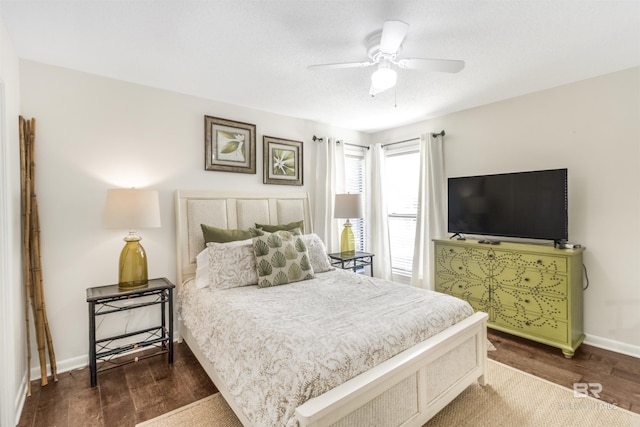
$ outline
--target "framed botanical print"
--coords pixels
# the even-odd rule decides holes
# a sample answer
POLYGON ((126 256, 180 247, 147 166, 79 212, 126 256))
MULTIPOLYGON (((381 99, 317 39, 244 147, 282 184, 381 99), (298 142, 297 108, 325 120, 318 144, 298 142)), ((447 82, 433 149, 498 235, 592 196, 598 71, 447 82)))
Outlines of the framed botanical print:
POLYGON ((218 118, 205 115, 205 170, 256 174, 256 125, 218 118))
POLYGON ((301 141, 295 141, 267 136, 263 136, 263 159, 264 163, 263 174, 263 183, 268 184, 293 185, 303 186, 303 146, 301 141))

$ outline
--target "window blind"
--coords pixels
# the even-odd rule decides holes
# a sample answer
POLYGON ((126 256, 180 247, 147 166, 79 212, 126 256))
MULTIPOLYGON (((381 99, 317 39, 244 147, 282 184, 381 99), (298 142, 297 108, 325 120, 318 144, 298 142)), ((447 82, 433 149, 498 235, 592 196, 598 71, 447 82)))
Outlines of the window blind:
POLYGON ((412 270, 418 202, 420 154, 417 145, 409 148, 405 147, 394 151, 390 146, 385 153, 385 195, 387 202, 387 210, 389 233, 392 274, 410 277, 412 270))
MULTIPOLYGON (((347 193, 357 194, 358 193, 362 194, 363 212, 365 211, 366 202, 365 173, 365 162, 362 150, 349 150, 345 149, 345 189, 347 193)), ((352 230, 354 234, 356 246, 356 251, 365 251, 366 246, 364 229, 365 225, 363 218, 357 219, 350 219, 352 226, 352 230)))

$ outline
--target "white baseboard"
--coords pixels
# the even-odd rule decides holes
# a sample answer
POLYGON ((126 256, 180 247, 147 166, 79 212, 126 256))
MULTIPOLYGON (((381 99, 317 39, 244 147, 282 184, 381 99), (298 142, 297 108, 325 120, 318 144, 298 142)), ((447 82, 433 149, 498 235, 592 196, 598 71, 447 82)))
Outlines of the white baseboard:
MULTIPOLYGON (((85 355, 79 356, 73 358, 57 361, 56 360, 57 368, 57 372, 60 373, 71 371, 77 369, 81 369, 88 366, 88 356, 86 353, 85 355)), ((41 375, 40 367, 36 366, 31 368, 31 380, 40 379, 41 375)), ((46 369, 47 375, 51 375, 51 368, 50 364, 47 364, 46 369)))
POLYGON ((596 347, 615 352, 627 355, 638 358, 640 358, 640 346, 638 346, 609 339, 592 335, 586 335, 584 343, 596 347))

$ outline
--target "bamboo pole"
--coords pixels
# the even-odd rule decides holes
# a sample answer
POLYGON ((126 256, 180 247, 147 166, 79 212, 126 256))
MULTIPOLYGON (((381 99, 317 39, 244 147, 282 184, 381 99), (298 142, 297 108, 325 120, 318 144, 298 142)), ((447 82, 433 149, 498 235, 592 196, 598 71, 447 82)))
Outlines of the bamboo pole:
MULTIPOLYGON (((35 185, 36 168, 35 163, 35 119, 25 120, 20 116, 21 146, 21 154, 25 158, 21 161, 23 184, 24 230, 26 237, 24 243, 25 284, 33 313, 41 374, 41 386, 48 385, 46 365, 47 347, 49 355, 51 370, 54 381, 58 381, 54 348, 45 307, 41 262, 40 239, 40 225, 35 185)), ((28 304, 26 304, 26 316, 27 328, 29 328, 28 304)), ((28 351, 29 367, 30 365, 31 353, 29 347, 28 351)), ((30 343, 30 335, 27 331, 27 336, 30 343)), ((29 386, 28 395, 32 392, 29 386)))
POLYGON ((46 305, 44 297, 43 283, 41 265, 40 236, 40 226, 37 200, 33 194, 32 208, 33 212, 32 217, 32 234, 34 238, 32 242, 34 270, 36 272, 34 284, 36 290, 36 294, 39 295, 39 309, 41 313, 43 325, 43 331, 46 341, 49 357, 52 377, 55 382, 58 382, 57 372, 57 368, 54 349, 46 311, 46 305))
POLYGON ((26 123, 24 118, 20 115, 19 120, 21 173, 21 198, 23 237, 23 258, 24 280, 25 302, 25 317, 27 345, 27 396, 31 396, 31 383, 30 374, 31 356, 30 335, 29 304, 32 298, 30 294, 31 284, 31 270, 28 261, 30 258, 28 254, 30 253, 29 245, 30 237, 30 184, 27 172, 27 155, 25 139, 25 131, 26 123))
POLYGON ((39 254, 35 252, 38 248, 35 247, 34 230, 35 232, 34 221, 35 214, 37 207, 37 201, 35 193, 35 177, 34 138, 32 126, 33 118, 27 122, 27 150, 29 162, 27 165, 27 173, 30 178, 31 213, 30 218, 30 257, 29 262, 31 270, 31 285, 33 298, 32 305, 35 325, 36 337, 41 374, 41 386, 48 385, 46 366, 46 354, 44 330, 44 317, 42 309, 43 300, 43 296, 38 286, 40 279, 41 270, 37 266, 36 261, 39 254))

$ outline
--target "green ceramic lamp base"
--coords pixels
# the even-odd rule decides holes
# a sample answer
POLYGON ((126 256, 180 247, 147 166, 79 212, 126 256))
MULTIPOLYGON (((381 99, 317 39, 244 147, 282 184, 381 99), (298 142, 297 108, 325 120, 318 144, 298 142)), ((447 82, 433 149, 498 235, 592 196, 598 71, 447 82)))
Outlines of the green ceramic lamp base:
POLYGON ((120 255, 119 264, 119 280, 118 284, 120 290, 131 290, 146 287, 148 284, 147 259, 145 250, 139 242, 142 238, 133 232, 124 238, 126 244, 120 255))
POLYGON ((351 223, 347 220, 344 225, 344 228, 341 235, 341 242, 340 249, 341 253, 355 253, 355 238, 352 229, 351 223))

